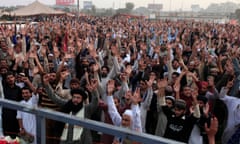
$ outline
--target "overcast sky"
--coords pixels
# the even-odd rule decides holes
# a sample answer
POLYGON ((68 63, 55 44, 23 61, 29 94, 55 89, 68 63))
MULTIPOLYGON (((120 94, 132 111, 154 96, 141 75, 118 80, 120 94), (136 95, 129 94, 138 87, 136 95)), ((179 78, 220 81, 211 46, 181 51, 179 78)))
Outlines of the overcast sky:
MULTIPOLYGON (((116 9, 120 7, 125 7, 125 2, 133 2, 136 8, 140 6, 144 6, 146 7, 148 3, 158 3, 163 4, 163 10, 165 10, 167 11, 171 9, 172 10, 177 10, 181 9, 186 10, 190 10, 192 4, 199 4, 201 8, 205 8, 211 3, 220 3, 229 1, 230 2, 240 3, 240 0, 89 0, 92 1, 94 5, 98 8, 108 8, 113 7, 116 9)), ((29 4, 35 1, 36 0, 0 0, 0 6, 8 6, 25 5, 29 4)), ((55 0, 37 0, 45 4, 52 5, 56 4, 55 3, 55 0)), ((82 5, 83 1, 88 1, 86 0, 80 0, 80 5, 82 5)), ((77 3, 77 0, 75 0, 75 3, 77 3)))

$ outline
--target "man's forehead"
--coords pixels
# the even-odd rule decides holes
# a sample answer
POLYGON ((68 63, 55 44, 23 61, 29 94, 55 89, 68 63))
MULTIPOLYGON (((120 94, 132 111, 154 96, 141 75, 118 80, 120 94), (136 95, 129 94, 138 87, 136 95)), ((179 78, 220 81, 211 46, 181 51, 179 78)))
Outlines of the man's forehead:
POLYGON ((132 118, 128 115, 127 114, 123 114, 123 118, 131 119, 132 118))

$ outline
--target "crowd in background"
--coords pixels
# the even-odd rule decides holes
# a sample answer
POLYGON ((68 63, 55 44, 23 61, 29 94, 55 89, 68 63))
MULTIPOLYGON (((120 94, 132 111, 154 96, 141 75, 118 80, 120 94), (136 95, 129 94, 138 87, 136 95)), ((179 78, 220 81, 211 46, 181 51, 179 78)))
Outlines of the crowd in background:
MULTIPOLYGON (((47 18, 35 25, 27 23, 18 29, 13 25, 1 25, 0 42, 0 94, 1 98, 17 101, 23 104, 41 107, 70 114, 79 117, 86 118, 130 129, 138 133, 146 133, 192 144, 218 143, 227 144, 239 142, 240 128, 240 67, 239 63, 240 53, 240 29, 239 25, 221 24, 209 22, 157 20, 151 21, 143 19, 135 19, 120 17, 86 17, 75 18, 63 17, 55 17, 47 18)), ((82 143, 86 144, 95 142, 107 144, 128 143, 138 143, 97 132, 48 119, 46 123, 46 129, 47 143, 51 144, 58 143, 82 143)), ((20 134, 34 137, 31 142, 36 144, 36 120, 34 115, 18 111, 2 108, 1 112, 2 118, 0 130, 3 135, 9 135, 13 137, 20 134)))

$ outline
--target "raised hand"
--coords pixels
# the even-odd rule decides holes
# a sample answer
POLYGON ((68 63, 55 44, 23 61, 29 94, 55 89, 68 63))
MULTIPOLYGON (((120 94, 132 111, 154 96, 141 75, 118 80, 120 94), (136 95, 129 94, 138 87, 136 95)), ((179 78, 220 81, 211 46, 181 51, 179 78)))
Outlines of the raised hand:
POLYGON ((127 65, 126 70, 125 68, 125 72, 129 77, 132 71, 132 66, 131 65, 127 65))
POLYGON ((41 50, 41 54, 44 56, 46 56, 46 51, 47 51, 45 47, 42 47, 41 50))
POLYGON ((37 54, 34 50, 30 50, 29 53, 29 58, 34 58, 38 55, 37 54))
POLYGON ((124 98, 126 99, 130 99, 132 95, 132 93, 129 89, 128 91, 126 91, 124 98))
POLYGON ((97 58, 98 56, 96 50, 97 49, 93 49, 89 50, 90 52, 89 53, 93 58, 97 58))
POLYGON ((45 74, 43 77, 43 84, 45 85, 49 84, 49 80, 50 76, 49 74, 45 74))
POLYGON ((30 81, 28 77, 22 77, 21 80, 25 83, 31 82, 30 81))
POLYGON ((141 100, 140 92, 140 88, 136 88, 135 92, 134 93, 131 97, 131 100, 134 105, 137 105, 141 100))
POLYGON ((107 95, 110 96, 112 95, 115 89, 115 81, 113 80, 109 80, 107 84, 107 95))
POLYGON ((215 137, 216 134, 218 130, 218 119, 216 117, 212 117, 214 118, 211 118, 211 123, 209 128, 207 125, 207 123, 205 123, 205 130, 208 136, 209 137, 213 137, 211 138, 215 137))
POLYGON ((115 56, 119 55, 118 49, 116 45, 112 45, 111 48, 112 55, 115 56))
POLYGON ((39 68, 36 66, 34 66, 33 69, 33 75, 35 75, 39 72, 39 68))
POLYGON ((210 107, 209 108, 209 103, 206 103, 204 107, 203 108, 203 112, 205 116, 208 116, 210 107))
POLYGON ((19 65, 22 61, 22 58, 18 57, 15 59, 15 64, 19 65))
POLYGON ((181 85, 179 84, 181 83, 176 82, 173 86, 175 92, 180 92, 181 85))
POLYGON ((150 88, 151 88, 155 79, 155 77, 150 77, 148 81, 145 81, 149 89, 150 88))
POLYGON ((13 48, 8 48, 8 52, 7 50, 9 56, 12 57, 14 54, 13 48))
POLYGON ((91 87, 92 85, 93 90, 96 90, 98 86, 98 84, 99 84, 97 79, 91 79, 90 81, 91 87))

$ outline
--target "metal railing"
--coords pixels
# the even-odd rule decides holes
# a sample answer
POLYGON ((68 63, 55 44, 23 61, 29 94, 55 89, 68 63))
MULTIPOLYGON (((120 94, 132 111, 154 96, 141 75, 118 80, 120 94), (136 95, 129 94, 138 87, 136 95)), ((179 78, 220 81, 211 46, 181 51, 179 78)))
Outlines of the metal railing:
POLYGON ((23 105, 17 102, 3 99, 0 99, 0 106, 21 111, 22 111, 36 115, 37 125, 37 143, 40 144, 46 144, 45 121, 46 118, 55 120, 63 122, 81 126, 89 129, 108 134, 123 138, 123 139, 128 138, 126 139, 137 141, 146 144, 180 144, 182 143, 178 142, 160 137, 143 133, 139 133, 123 128, 118 127, 101 122, 93 121, 93 120, 77 118, 73 116, 51 110, 23 105))

